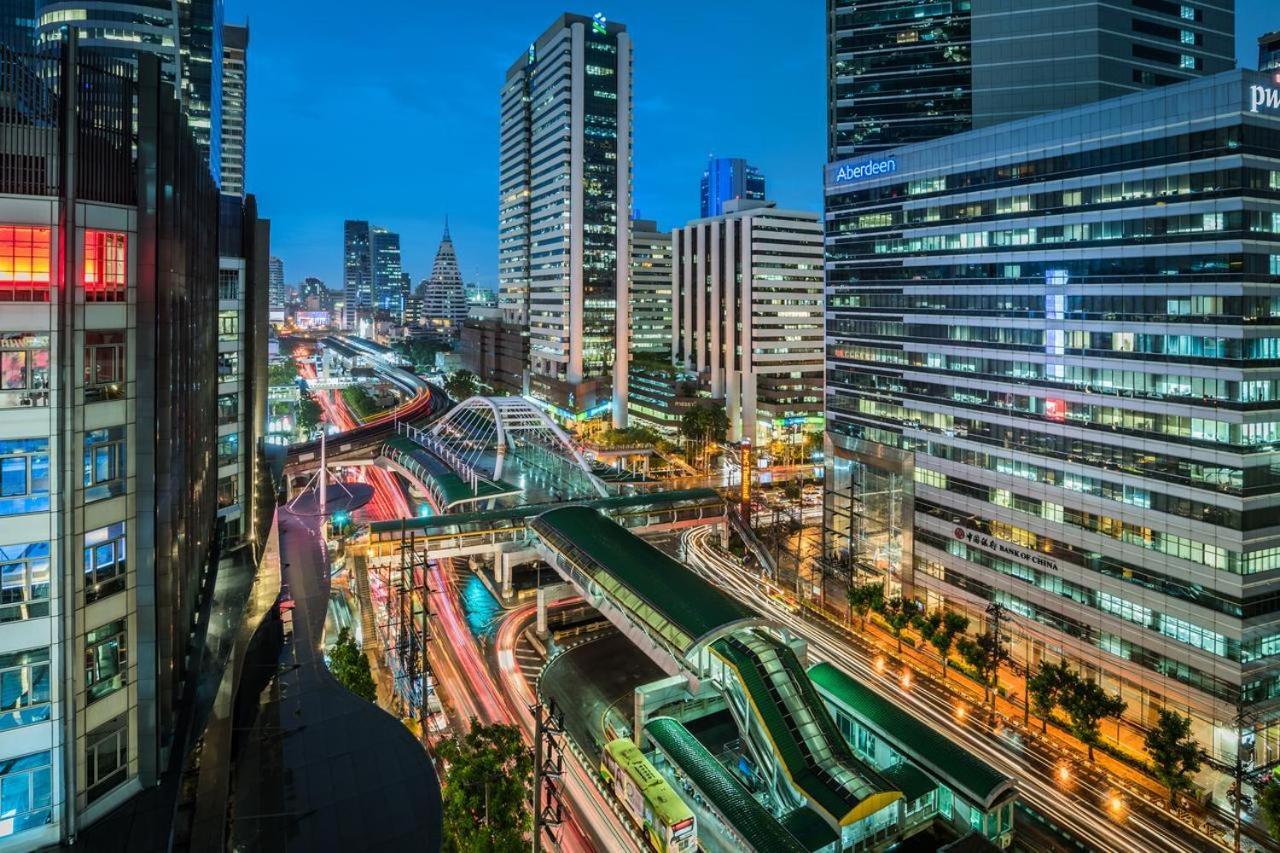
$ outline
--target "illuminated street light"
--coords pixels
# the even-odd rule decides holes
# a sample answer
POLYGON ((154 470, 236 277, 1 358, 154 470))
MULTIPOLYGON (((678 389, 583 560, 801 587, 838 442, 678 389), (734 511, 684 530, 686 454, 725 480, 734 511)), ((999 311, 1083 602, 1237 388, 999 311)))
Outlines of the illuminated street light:
POLYGON ((877 672, 882 674, 885 672, 887 664, 883 656, 877 656, 874 661, 874 666, 877 672))
POLYGON ((1126 810, 1126 804, 1122 796, 1119 793, 1113 792, 1108 796, 1107 807, 1113 819, 1120 820, 1123 818, 1126 810))
POLYGON ((910 670, 904 670, 901 675, 900 679, 900 683, 903 689, 908 689, 912 682, 912 675, 910 670))
POLYGON ((963 704, 957 704, 954 711, 957 721, 963 722, 966 718, 967 714, 967 710, 963 704))
POLYGON ((1059 765, 1056 772, 1056 776, 1059 783, 1064 785, 1070 781, 1071 775, 1070 769, 1067 764, 1064 763, 1059 765))

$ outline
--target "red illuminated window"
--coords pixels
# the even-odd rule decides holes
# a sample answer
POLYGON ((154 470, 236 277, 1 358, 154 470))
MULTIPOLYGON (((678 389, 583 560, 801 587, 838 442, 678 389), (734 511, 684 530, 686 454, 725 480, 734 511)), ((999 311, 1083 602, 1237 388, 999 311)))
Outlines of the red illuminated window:
POLYGON ((89 230, 85 232, 85 247, 83 273, 86 302, 116 302, 124 300, 126 283, 126 235, 122 233, 89 230))
POLYGON ((1049 398, 1045 400, 1044 409, 1045 417, 1050 420, 1061 421, 1065 421, 1067 412, 1065 401, 1058 399, 1049 398))
POLYGON ((49 228, 0 225, 0 301, 11 302, 47 302, 50 298, 51 232, 49 228))

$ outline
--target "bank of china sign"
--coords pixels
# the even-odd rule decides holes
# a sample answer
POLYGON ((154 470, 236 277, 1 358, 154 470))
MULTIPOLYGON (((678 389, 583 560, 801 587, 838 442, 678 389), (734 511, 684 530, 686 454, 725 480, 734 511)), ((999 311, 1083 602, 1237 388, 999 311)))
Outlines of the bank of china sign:
POLYGON ((1280 111, 1280 88, 1276 87, 1260 85, 1250 85, 1249 93, 1250 112, 1257 113, 1262 110, 1269 111, 1280 111))
POLYGON ((957 526, 954 530, 954 537, 970 546, 978 548, 999 556, 1009 557, 1027 564, 1048 569, 1054 572, 1060 571, 1057 561, 1038 552, 1028 550, 1009 542, 957 526))

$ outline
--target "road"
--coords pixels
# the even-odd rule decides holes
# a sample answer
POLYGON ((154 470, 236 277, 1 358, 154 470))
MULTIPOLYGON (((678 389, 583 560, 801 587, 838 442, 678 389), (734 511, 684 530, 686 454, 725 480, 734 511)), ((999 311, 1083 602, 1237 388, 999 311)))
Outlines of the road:
POLYGON ((976 706, 961 704, 926 678, 912 677, 904 687, 900 671, 823 620, 796 613, 773 598, 768 583, 743 571, 738 562, 715 546, 710 528, 695 528, 682 534, 688 564, 723 590, 808 640, 811 660, 831 662, 1017 781, 1022 799, 1035 810, 1051 816, 1076 835, 1106 850, 1143 851, 1230 850, 1222 841, 1183 823, 1174 823, 1142 801, 1105 782, 1100 775, 1075 763, 1065 764, 1034 739, 1025 738, 1014 724, 998 720, 995 729, 988 725, 987 714, 976 706))

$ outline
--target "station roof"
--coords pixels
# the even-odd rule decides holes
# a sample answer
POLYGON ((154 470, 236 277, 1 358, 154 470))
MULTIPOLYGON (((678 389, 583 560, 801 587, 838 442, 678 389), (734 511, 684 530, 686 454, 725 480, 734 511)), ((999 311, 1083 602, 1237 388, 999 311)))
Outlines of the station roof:
POLYGON ((464 502, 519 494, 522 490, 517 486, 500 481, 478 480, 475 488, 427 450, 408 438, 394 435, 386 440, 386 445, 410 458, 438 485, 447 505, 453 506, 464 502))
POLYGON ((672 650, 686 657, 706 640, 733 628, 761 624, 763 619, 751 609, 718 590, 694 572, 595 509, 577 504, 548 510, 527 522, 532 530, 587 574, 622 607, 647 625, 648 629, 667 643, 672 650))
MULTIPOLYGON (((822 848, 836 840, 836 833, 819 819, 827 834, 820 836, 821 844, 803 844, 755 799, 736 778, 732 776, 680 722, 668 717, 657 717, 646 723, 645 730, 665 754, 742 837, 761 853, 805 853, 822 848)), ((802 831, 813 829, 812 824, 807 824, 802 831)))
POLYGON ((326 337, 322 342, 325 348, 331 349, 348 359, 353 360, 364 355, 338 338, 332 337, 326 337))
POLYGON ((960 793, 971 803, 990 808, 1001 796, 1014 788, 1014 781, 997 771, 985 762, 858 681, 828 663, 821 663, 809 668, 808 675, 816 685, 839 704, 844 706, 867 726, 898 749, 908 761, 916 764, 932 777, 960 793))
MULTIPOLYGON (((509 508, 370 523, 370 531, 374 534, 398 534, 402 531, 429 534, 470 525, 486 525, 498 522, 519 522, 547 511, 552 504, 531 504, 509 508)), ((722 501, 721 495, 712 488, 692 489, 593 499, 580 502, 580 505, 606 511, 633 507, 662 506, 684 502, 697 502, 722 501)))

